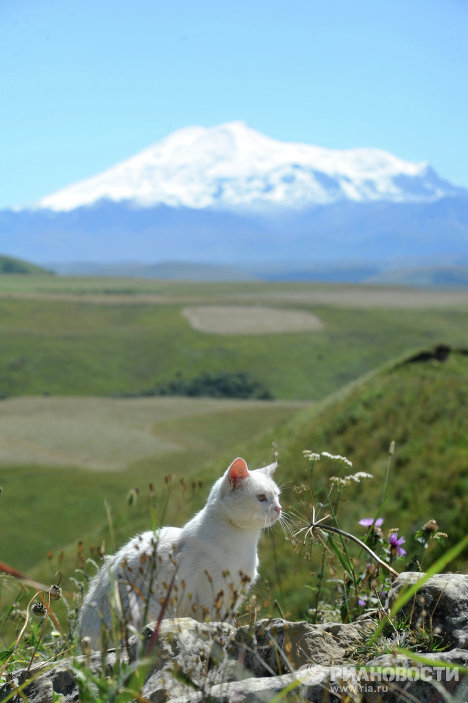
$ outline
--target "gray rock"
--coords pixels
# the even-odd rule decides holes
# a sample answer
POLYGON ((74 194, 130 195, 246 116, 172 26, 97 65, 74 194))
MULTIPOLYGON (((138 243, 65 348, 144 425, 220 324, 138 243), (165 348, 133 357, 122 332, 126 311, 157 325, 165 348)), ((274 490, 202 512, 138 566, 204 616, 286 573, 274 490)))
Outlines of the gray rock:
POLYGON ((378 657, 368 662, 367 666, 376 669, 376 673, 369 677, 374 681, 360 687, 364 692, 363 703, 378 703, 383 700, 387 703, 399 703, 403 700, 416 700, 422 703, 444 703, 448 700, 464 701, 468 700, 468 677, 450 666, 454 665, 468 668, 468 651, 464 649, 455 649, 448 652, 440 652, 428 654, 421 654, 417 656, 428 662, 416 662, 406 657, 386 654, 378 657))
MULTIPOLYGON (((52 703, 54 695, 59 693, 63 695, 66 703, 72 703, 72 701, 78 701, 79 697, 78 690, 74 676, 66 663, 52 667, 32 667, 28 673, 26 669, 20 670, 12 675, 10 682, 0 686, 0 700, 1 700, 39 672, 37 671, 43 671, 31 684, 22 690, 23 695, 29 703, 52 703)), ((13 700, 18 701, 22 700, 19 694, 13 700)))
MULTIPOLYGON (((440 575, 429 580, 405 610, 414 628, 425 625, 428 617, 447 640, 459 644, 457 649, 425 655, 422 664, 400 656, 384 655, 371 660, 366 666, 354 664, 358 649, 361 656, 376 625, 373 617, 363 616, 351 624, 328 623, 315 625, 304 622, 289 622, 281 619, 265 620, 237 629, 227 623, 201 623, 188 618, 163 620, 159 627, 151 622, 138 637, 132 637, 126 647, 108 651, 103 661, 100 653, 94 653, 88 658, 81 656, 51 664, 22 669, 11 675, 11 681, 0 685, 0 701, 32 676, 38 675, 23 691, 29 703, 51 703, 60 695, 65 703, 74 703, 84 698, 91 700, 97 697, 96 685, 85 675, 86 670, 111 677, 116 687, 126 687, 133 668, 141 662, 144 684, 139 686, 139 694, 153 703, 265 703, 281 693, 281 700, 295 702, 335 703, 345 700, 367 703, 396 703, 402 699, 442 703, 451 693, 458 702, 468 700, 468 677, 458 670, 454 675, 448 665, 468 666, 467 626, 468 616, 468 577, 457 575, 440 575), (413 677, 400 676, 402 668, 413 671, 413 677), (79 695, 86 685, 89 695, 79 695), (399 667, 399 681, 395 675, 395 667, 399 667), (118 659, 123 663, 119 674, 118 659)), ((402 588, 419 580, 421 574, 402 574, 394 583, 389 596, 389 604, 394 603, 402 588)), ((22 703, 21 696, 17 694, 13 703, 22 703)))
MULTIPOLYGON (((55 664, 36 664, 29 669, 23 668, 12 674, 8 682, 0 686, 0 701, 14 690, 30 679, 35 678, 30 684, 23 689, 22 693, 29 703, 53 703, 55 694, 62 695, 64 703, 73 703, 80 699, 76 670, 81 667, 87 667, 92 673, 100 673, 102 669, 102 658, 99 653, 95 653, 88 659, 84 656, 63 660, 55 664)), ((104 664, 106 676, 112 676, 116 660, 115 651, 111 650, 106 655, 104 664)), ((18 694, 12 700, 19 703, 25 700, 18 694)))
POLYGON ((230 655, 242 662, 245 669, 255 676, 269 676, 288 673, 313 664, 324 665, 340 664, 348 659, 356 649, 357 644, 364 644, 376 626, 375 621, 366 615, 349 624, 324 623, 316 625, 305 622, 290 622, 279 619, 259 621, 252 626, 241 627, 237 632, 232 645, 228 650, 230 655))
POLYGON ((334 694, 331 689, 335 685, 340 690, 343 682, 340 676, 344 671, 349 692, 352 693, 356 677, 352 669, 340 669, 340 674, 336 677, 329 667, 314 666, 295 673, 261 678, 252 678, 213 686, 208 695, 200 693, 191 694, 170 700, 173 703, 217 703, 267 703, 280 693, 282 701, 293 701, 297 703, 301 701, 313 701, 317 703, 336 703, 343 700, 341 693, 334 694))
MULTIPOLYGON (((401 611, 404 617, 409 619, 412 628, 431 629, 445 642, 449 645, 468 649, 468 576, 460 574, 437 574, 426 581, 401 611)), ((425 575, 420 573, 403 572, 394 582, 389 593, 389 607, 391 608, 404 589, 418 582, 425 575)))
POLYGON ((424 655, 428 662, 417 664, 408 658, 383 655, 359 667, 345 666, 328 667, 315 665, 294 673, 277 676, 247 679, 213 686, 208 695, 194 692, 187 692, 182 696, 171 699, 171 703, 238 703, 266 703, 279 693, 283 693, 281 700, 298 702, 311 701, 318 703, 337 703, 344 700, 365 703, 400 703, 405 700, 426 703, 445 703, 449 700, 467 701, 468 679, 462 673, 450 670, 448 664, 468 666, 468 653, 465 649, 437 654, 438 667, 433 665, 434 655, 424 655))
POLYGON ((143 631, 142 638, 132 637, 130 643, 130 661, 140 656, 148 657, 158 663, 143 687, 143 695, 155 703, 162 703, 184 694, 187 688, 202 691, 209 689, 214 685, 231 678, 235 669, 235 663, 229 660, 225 650, 236 634, 236 629, 228 623, 200 623, 188 617, 162 620, 156 639, 154 636, 156 624, 151 622, 143 631))

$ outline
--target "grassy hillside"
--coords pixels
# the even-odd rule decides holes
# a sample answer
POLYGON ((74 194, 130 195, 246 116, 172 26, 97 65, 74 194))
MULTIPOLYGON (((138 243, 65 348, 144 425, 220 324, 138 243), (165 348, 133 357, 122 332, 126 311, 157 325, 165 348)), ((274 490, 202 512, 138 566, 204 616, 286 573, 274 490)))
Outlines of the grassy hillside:
POLYGON ((6 274, 15 275, 19 274, 22 275, 27 274, 34 275, 41 274, 47 274, 51 275, 51 272, 41 267, 22 260, 2 255, 0 255, 0 275, 6 274))
MULTIPOLYGON (((448 545, 456 544, 468 532, 468 351, 452 351, 443 362, 430 354, 416 354, 373 374, 317 406, 297 414, 278 441, 281 465, 280 477, 288 482, 284 503, 297 510, 302 494, 294 492, 294 487, 303 484, 313 489, 319 518, 330 513, 329 508, 318 505, 331 475, 342 476, 362 471, 372 474, 374 478, 344 488, 337 515, 343 528, 362 538, 366 532, 358 524, 359 518, 375 516, 381 503, 389 457, 389 444, 395 440, 396 448, 391 466, 386 499, 380 515, 384 518, 384 530, 397 527, 406 538, 407 557, 396 560, 397 571, 405 570, 418 545, 411 536, 430 519, 436 519, 442 531, 448 533, 448 545), (313 466, 301 455, 304 448, 317 452, 326 451, 348 457, 353 463, 352 468, 323 458, 313 466)), ((320 569, 321 550, 315 546, 310 563, 293 555, 276 530, 276 553, 265 544, 264 573, 274 575, 278 596, 283 596, 284 606, 296 614, 307 609, 308 585, 314 582, 313 572, 320 569)), ((468 566, 468 553, 458 563, 468 566)))
POLYGON ((0 396, 37 395, 121 395, 145 393, 159 385, 166 386, 180 373, 189 380, 205 372, 246 373, 276 397, 286 399, 320 399, 392 357, 416 346, 443 341, 456 345, 464 342, 468 295, 346 286, 318 286, 303 284, 197 284, 70 279, 20 280, 0 282, 0 396), (206 333, 193 328, 185 312, 193 306, 223 304, 228 321, 232 306, 238 307, 240 303, 255 309, 271 307, 275 313, 311 313, 321 323, 316 330, 274 334, 258 325, 261 334, 206 333))

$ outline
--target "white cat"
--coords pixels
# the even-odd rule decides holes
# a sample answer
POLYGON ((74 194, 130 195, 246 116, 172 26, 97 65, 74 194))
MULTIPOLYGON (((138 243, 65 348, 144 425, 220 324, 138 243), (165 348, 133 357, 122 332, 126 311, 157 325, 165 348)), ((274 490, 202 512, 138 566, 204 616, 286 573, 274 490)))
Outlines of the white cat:
POLYGON ((232 620, 246 593, 257 577, 257 546, 261 530, 274 524, 281 514, 282 509, 278 499, 280 490, 272 478, 276 463, 250 472, 244 459, 237 458, 212 487, 206 506, 182 528, 164 527, 157 531, 149 531, 135 537, 105 562, 91 582, 79 616, 80 637, 89 637, 91 645, 95 649, 101 646, 102 629, 106 627, 108 641, 112 643, 115 632, 120 639, 125 632, 114 627, 117 621, 126 623, 131 630, 140 628, 146 621, 158 619, 162 610, 162 617, 191 617, 197 620, 232 620))

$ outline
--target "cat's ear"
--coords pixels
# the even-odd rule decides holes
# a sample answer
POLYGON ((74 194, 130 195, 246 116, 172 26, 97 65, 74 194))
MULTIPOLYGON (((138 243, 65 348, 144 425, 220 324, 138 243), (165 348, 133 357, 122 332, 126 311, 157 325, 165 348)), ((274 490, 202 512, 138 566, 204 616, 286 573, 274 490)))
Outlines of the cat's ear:
POLYGON ((244 459, 240 458, 236 458, 229 467, 228 472, 228 478, 231 485, 233 489, 237 487, 235 486, 242 480, 248 477, 249 473, 247 465, 244 459))
POLYGON ((267 474, 268 477, 271 477, 275 471, 277 467, 277 463, 276 461, 271 464, 262 468, 262 471, 267 474))

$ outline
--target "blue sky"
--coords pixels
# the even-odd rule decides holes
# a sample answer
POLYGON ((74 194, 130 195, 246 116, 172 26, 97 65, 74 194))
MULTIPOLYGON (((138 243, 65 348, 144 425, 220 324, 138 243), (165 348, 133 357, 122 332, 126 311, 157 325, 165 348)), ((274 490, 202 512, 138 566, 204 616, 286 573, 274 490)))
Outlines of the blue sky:
POLYGON ((409 160, 429 161, 441 176, 468 188, 468 4, 465 0, 307 0, 196 0, 131 0, 0 0, 0 208, 25 204, 113 165, 179 128, 195 124, 208 126, 239 119, 271 137, 289 141, 301 141, 332 148, 363 146, 383 148, 409 160))

